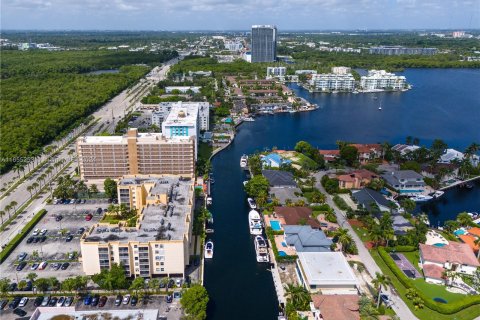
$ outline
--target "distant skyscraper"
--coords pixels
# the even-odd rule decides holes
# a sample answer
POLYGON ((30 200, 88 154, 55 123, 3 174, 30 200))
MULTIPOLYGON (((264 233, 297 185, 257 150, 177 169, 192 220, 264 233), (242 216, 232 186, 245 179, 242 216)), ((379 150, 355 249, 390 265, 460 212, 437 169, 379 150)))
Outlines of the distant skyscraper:
POLYGON ((274 62, 276 59, 276 53, 277 31, 276 27, 272 25, 252 25, 251 45, 252 57, 251 62, 274 62))

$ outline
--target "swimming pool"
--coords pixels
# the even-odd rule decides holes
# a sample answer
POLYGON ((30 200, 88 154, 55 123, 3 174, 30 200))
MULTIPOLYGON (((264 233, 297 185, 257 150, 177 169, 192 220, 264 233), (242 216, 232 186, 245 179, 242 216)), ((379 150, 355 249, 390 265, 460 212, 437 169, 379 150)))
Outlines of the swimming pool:
POLYGON ((454 231, 454 233, 457 237, 459 235, 463 235, 467 232, 466 231, 462 229, 458 229, 454 231))
POLYGON ((443 247, 447 244, 443 243, 434 243, 433 246, 439 247, 443 247))
POLYGON ((276 220, 270 220, 270 225, 273 231, 278 231, 282 230, 281 227, 280 221, 276 220))
POLYGON ((282 243, 282 247, 287 247, 288 246, 286 242, 284 241, 282 241, 281 245, 282 243))
POLYGON ((279 256, 283 257, 287 256, 286 252, 282 251, 278 251, 279 256))

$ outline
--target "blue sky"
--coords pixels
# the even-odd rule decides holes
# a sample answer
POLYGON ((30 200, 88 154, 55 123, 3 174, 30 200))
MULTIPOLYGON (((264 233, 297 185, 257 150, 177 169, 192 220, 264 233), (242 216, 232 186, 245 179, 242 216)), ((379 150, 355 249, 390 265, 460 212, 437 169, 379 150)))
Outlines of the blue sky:
POLYGON ((1 0, 1 29, 39 29, 118 30, 246 30, 253 24, 276 24, 280 30, 308 29, 312 30, 333 29, 417 29, 427 28, 460 29, 480 28, 480 0, 256 0, 1 0))

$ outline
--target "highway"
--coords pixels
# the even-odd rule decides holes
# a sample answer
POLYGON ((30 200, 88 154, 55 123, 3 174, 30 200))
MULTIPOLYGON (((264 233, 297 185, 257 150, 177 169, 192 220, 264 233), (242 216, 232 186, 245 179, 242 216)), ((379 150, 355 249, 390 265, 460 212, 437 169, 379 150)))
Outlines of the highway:
MULTIPOLYGON (((161 66, 154 67, 147 76, 139 80, 137 84, 130 89, 126 89, 112 99, 102 107, 92 114, 99 121, 86 132, 82 135, 90 135, 99 130, 113 133, 116 123, 135 107, 135 106, 150 90, 159 81, 165 79, 170 67, 179 61, 182 57, 170 60, 161 66)), ((27 202, 31 197, 27 187, 37 182, 37 178, 44 174, 47 176, 40 186, 48 185, 52 181, 56 173, 61 171, 67 166, 66 173, 73 173, 76 166, 76 153, 71 151, 75 149, 75 143, 71 143, 54 156, 43 156, 42 160, 48 160, 46 164, 41 168, 35 172, 1 200, 0 201, 0 208, 2 210, 13 201, 17 202, 17 209, 27 202), (64 161, 63 165, 56 167, 49 176, 45 173, 50 165, 64 161)), ((2 247, 6 244, 18 233, 34 214, 44 207, 45 201, 48 197, 49 191, 33 201, 24 212, 17 217, 7 228, 0 233, 0 244, 2 247)), ((67 138, 51 144, 59 148, 67 143, 71 138, 80 133, 86 127, 84 126, 74 130, 67 138)), ((2 181, 17 180, 21 177, 12 171, 2 176, 2 181)), ((6 212, 4 219, 9 218, 6 212)), ((13 215, 13 208, 9 214, 13 215)), ((51 187, 55 188, 53 182, 51 187)))

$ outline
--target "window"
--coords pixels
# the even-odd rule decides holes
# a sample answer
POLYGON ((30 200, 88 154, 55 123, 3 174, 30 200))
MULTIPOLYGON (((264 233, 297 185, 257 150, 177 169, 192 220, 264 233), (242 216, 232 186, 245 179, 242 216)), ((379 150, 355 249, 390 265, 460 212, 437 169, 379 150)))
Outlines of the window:
POLYGON ((159 264, 159 262, 156 262, 157 267, 159 264))
POLYGON ((134 248, 138 248, 138 245, 134 245, 134 248))
POLYGON ((159 254, 159 250, 155 250, 155 254, 159 254))
POLYGON ((160 268, 160 269, 163 273, 164 269, 164 268, 160 268))
POLYGON ((164 263, 165 262, 160 262, 160 266, 161 264, 163 267, 164 263))
POLYGON ((164 245, 162 244, 160 244, 160 248, 164 248, 164 245))

